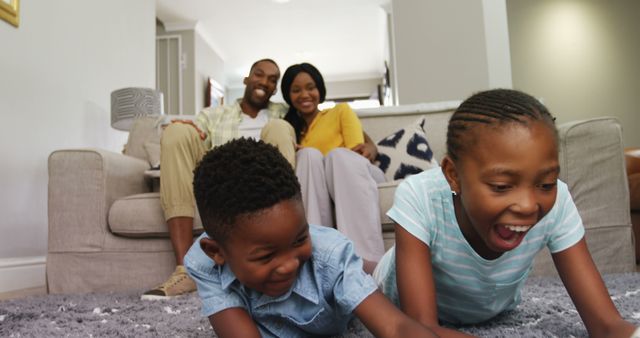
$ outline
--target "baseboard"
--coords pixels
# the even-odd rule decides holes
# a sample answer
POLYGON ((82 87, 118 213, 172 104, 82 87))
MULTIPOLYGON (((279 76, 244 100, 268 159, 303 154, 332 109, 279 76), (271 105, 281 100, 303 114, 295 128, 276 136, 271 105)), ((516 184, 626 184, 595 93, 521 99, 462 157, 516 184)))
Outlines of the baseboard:
POLYGON ((41 287, 45 286, 46 256, 39 256, 37 257, 0 258, 0 293, 10 292, 20 290, 41 287))

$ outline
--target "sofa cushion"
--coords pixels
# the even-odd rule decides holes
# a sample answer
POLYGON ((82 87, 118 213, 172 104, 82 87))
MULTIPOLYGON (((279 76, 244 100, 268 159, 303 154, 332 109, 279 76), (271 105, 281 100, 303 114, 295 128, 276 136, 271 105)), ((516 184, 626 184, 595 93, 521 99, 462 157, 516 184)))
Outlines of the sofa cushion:
POLYGON ((433 152, 427 140, 424 128, 426 122, 424 117, 422 117, 401 129, 394 132, 381 140, 377 142, 378 150, 378 155, 376 162, 380 168, 385 174, 387 181, 390 181, 402 179, 409 175, 418 173, 422 171, 438 165, 437 161, 434 159, 433 152))
POLYGON ((380 200, 380 215, 382 230, 384 232, 394 232, 394 221, 387 216, 386 212, 392 207, 396 189, 401 180, 395 180, 397 181, 386 182, 378 184, 379 202, 380 200))
POLYGON ((596 227, 606 227, 629 226, 629 195, 627 189, 627 178, 624 167, 619 164, 624 164, 624 156, 622 148, 622 130, 617 120, 610 118, 597 118, 588 120, 574 121, 558 126, 558 132, 560 139, 559 157, 561 170, 560 179, 567 183, 586 229, 596 227))
POLYGON ((147 159, 149 163, 152 168, 159 168, 160 162, 160 143, 156 143, 155 141, 144 142, 144 147, 147 155, 147 159))
MULTIPOLYGON (((558 127, 559 143, 560 179, 567 184, 584 225, 587 245, 600 273, 627 272, 634 271, 635 254, 632 239, 629 215, 629 195, 627 189, 627 179, 624 168, 622 130, 618 121, 613 118, 604 117, 565 123, 558 127)), ((556 275, 555 268, 548 250, 542 250, 535 259, 534 275, 556 275)))
MULTIPOLYGON (((156 192, 154 193, 146 193, 127 196, 116 200, 110 208, 108 216, 108 224, 112 233, 122 236, 129 237, 169 237, 168 230, 160 203, 160 194, 156 192)), ((203 227, 199 216, 197 212, 194 221, 194 235, 202 233, 203 227)))
POLYGON ((157 165, 156 161, 155 150, 156 148, 152 144, 157 144, 158 163, 159 161, 159 153, 160 137, 162 129, 161 126, 164 121, 164 116, 144 116, 136 119, 133 124, 130 130, 127 143, 125 147, 124 154, 130 156, 136 157, 148 161, 151 167, 157 165), (153 153, 150 155, 150 151, 153 153))

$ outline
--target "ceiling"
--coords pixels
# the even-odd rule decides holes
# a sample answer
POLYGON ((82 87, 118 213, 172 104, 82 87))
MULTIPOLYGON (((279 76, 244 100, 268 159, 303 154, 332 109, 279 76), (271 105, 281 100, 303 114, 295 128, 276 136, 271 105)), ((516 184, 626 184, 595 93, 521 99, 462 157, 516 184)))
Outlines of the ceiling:
POLYGON ((242 81, 254 61, 267 57, 274 59, 283 70, 293 63, 308 62, 314 64, 328 81, 353 80, 379 78, 384 74, 384 63, 388 58, 388 40, 386 15, 390 0, 288 0, 217 0, 156 0, 156 15, 168 30, 189 28, 196 29, 225 62, 226 87, 242 87, 242 81))

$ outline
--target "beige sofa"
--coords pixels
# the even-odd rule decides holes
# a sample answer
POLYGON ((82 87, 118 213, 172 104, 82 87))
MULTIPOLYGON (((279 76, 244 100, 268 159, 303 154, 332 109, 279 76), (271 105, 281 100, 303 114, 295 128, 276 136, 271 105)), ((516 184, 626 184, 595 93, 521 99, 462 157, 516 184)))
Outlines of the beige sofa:
MULTIPOLYGON (((49 231, 47 265, 47 282, 49 293, 59 293, 146 289, 164 280, 174 268, 175 261, 160 207, 156 183, 145 173, 150 164, 143 159, 98 149, 68 149, 53 152, 49 158, 49 231)), ((569 186, 587 228, 586 237, 589 248, 601 273, 634 271, 634 247, 629 212, 629 196, 626 178, 620 125, 614 118, 599 118, 586 121, 577 121, 560 126, 560 147, 561 177, 569 186)), ((437 159, 441 159, 445 151, 446 126, 450 115, 459 102, 436 103, 358 110, 364 129, 376 141, 423 116, 426 118, 426 135, 437 159)), ((386 247, 393 245, 393 224, 383 213, 391 206, 397 181, 380 185, 380 202, 383 219, 382 229, 386 247)), ((534 274, 542 275, 553 274, 555 270, 547 252, 543 251, 535 262, 534 274)))

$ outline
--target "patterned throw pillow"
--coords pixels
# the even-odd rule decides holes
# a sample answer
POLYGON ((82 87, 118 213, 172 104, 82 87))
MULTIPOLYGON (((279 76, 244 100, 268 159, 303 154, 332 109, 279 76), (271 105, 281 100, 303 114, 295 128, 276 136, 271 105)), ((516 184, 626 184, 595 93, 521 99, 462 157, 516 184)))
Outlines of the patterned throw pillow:
POLYGON ((158 145, 157 150, 157 162, 159 162, 159 149, 161 130, 161 125, 164 120, 164 116, 144 116, 138 118, 134 121, 129 133, 127 144, 125 146, 124 154, 130 156, 136 157, 148 161, 151 167, 157 165, 156 160, 155 151, 150 155, 150 150, 154 151, 147 144, 153 143, 158 145))
POLYGON ((378 142, 378 156, 376 160, 378 166, 385 174, 387 181, 398 180, 410 175, 418 173, 438 165, 437 161, 433 158, 433 153, 428 143, 424 130, 425 118, 423 117, 413 123, 397 131, 378 142))

